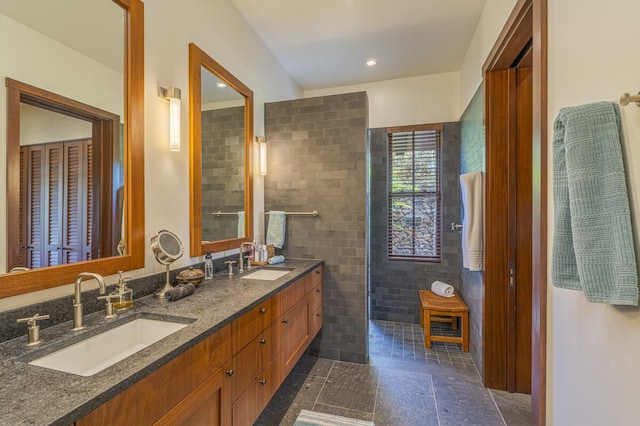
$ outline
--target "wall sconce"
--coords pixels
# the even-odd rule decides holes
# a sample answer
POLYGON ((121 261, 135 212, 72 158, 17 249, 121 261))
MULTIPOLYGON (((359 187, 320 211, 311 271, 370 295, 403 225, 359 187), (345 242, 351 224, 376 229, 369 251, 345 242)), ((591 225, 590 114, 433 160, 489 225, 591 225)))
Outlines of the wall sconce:
POLYGON ((256 136, 256 141, 259 145, 260 151, 260 174, 264 177, 267 173, 267 144, 266 140, 264 136, 256 136))
POLYGON ((170 133, 169 137, 170 143, 170 151, 180 151, 180 108, 181 90, 173 87, 165 88, 159 87, 158 91, 159 97, 169 101, 170 121, 170 133))

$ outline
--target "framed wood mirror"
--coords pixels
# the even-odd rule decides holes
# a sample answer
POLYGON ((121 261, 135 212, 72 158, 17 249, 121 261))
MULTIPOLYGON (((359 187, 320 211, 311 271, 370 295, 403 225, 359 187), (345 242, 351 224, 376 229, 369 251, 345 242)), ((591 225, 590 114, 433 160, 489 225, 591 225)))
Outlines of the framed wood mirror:
POLYGON ((192 42, 189 47, 190 66, 190 255, 194 257, 210 252, 217 252, 240 247, 241 243, 252 239, 253 183, 251 158, 253 138, 253 92, 237 78, 192 42))
POLYGON ((15 38, 0 53, 16 59, 13 49, 20 49, 25 62, 5 61, 0 70, 6 77, 6 165, 6 228, 0 237, 8 252, 0 263, 0 298, 42 290, 73 282, 79 273, 88 271, 106 275, 144 267, 144 186, 129 183, 144 181, 144 4, 139 0, 77 0, 63 3, 37 0, 36 4, 13 1, 0 4, 0 22, 15 38), (70 135, 83 126, 87 136, 79 139, 70 135), (41 154, 45 159, 41 162, 27 162, 26 157, 38 158, 41 154), (35 255, 34 238, 43 249, 35 255), (43 177, 41 185, 31 182, 38 176, 43 177), (56 125, 64 122, 66 127, 56 132, 56 125), (30 240, 26 230, 37 235, 30 240), (39 209, 42 217, 29 212, 39 209), (83 175, 72 182, 71 175, 83 175), (80 233, 91 236, 77 239, 80 233), (26 270, 9 273, 13 268, 26 270), (78 191, 78 182, 85 186, 78 191), (51 17, 43 21, 40 16, 51 17))

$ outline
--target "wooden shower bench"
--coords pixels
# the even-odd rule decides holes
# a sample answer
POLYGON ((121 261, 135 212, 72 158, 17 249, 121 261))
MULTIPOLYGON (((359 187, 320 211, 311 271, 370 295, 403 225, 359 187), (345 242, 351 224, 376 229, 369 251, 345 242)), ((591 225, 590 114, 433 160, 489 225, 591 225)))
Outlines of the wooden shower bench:
POLYGON ((430 350, 432 341, 444 342, 461 343, 463 352, 468 352, 468 316, 469 308, 465 303, 457 294, 449 298, 439 296, 428 290, 419 290, 421 307, 420 316, 421 324, 424 329, 425 347, 430 350), (448 322, 450 317, 453 330, 457 329, 457 318, 460 318, 461 322, 462 333, 461 337, 445 336, 435 336, 431 335, 431 324, 432 320, 443 321, 443 317, 447 317, 444 321, 448 322))

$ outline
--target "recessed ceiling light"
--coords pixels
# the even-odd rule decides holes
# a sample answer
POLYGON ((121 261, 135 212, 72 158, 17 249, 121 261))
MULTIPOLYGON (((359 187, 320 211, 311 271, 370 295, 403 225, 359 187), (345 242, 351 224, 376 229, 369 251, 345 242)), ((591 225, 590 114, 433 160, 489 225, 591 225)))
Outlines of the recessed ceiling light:
POLYGON ((367 66, 372 67, 376 65, 377 64, 377 60, 375 59, 369 59, 366 63, 367 66))
POLYGON ((217 87, 222 88, 226 87, 226 84, 222 83, 223 82, 218 82, 217 85, 217 87))

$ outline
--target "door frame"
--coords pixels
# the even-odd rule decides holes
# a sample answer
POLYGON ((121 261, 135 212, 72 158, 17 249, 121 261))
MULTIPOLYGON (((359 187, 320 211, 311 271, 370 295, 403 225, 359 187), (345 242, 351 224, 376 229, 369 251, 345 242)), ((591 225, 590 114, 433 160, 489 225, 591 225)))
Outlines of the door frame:
MULTIPOLYGON (((518 0, 483 66, 483 75, 486 83, 485 96, 488 100, 495 87, 491 82, 497 73, 503 72, 514 64, 525 46, 531 41, 533 49, 533 88, 532 195, 532 375, 531 379, 532 421, 533 425, 543 425, 546 421, 547 275, 547 43, 547 0, 518 0)), ((485 287, 483 319, 486 328, 502 318, 498 312, 507 312, 503 297, 489 297, 495 289, 491 287, 487 276, 491 274, 489 260, 504 254, 505 249, 488 244, 485 239, 485 257, 488 269, 485 273, 485 287)), ((487 175, 496 172, 489 160, 491 150, 499 155, 499 144, 505 140, 511 130, 504 115, 485 108, 485 116, 487 151, 487 175)), ((487 387, 491 387, 491 371, 486 371, 499 365, 494 358, 505 355, 496 342, 506 339, 506 335, 499 333, 493 335, 484 333, 483 379, 487 387)), ((496 236, 488 230, 498 230, 505 225, 500 216, 488 214, 504 207, 505 199, 498 196, 487 184, 485 235, 496 236)))

